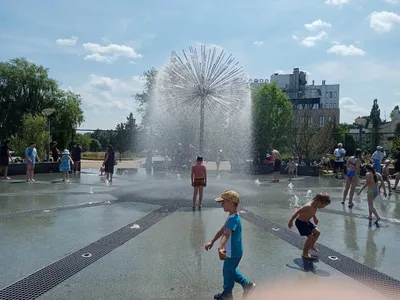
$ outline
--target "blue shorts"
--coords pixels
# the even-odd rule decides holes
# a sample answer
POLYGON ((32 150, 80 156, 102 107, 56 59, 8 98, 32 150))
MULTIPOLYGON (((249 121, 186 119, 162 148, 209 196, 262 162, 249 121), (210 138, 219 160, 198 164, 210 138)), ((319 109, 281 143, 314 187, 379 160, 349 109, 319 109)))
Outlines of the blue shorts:
POLYGON ((349 179, 352 179, 356 174, 357 173, 353 170, 349 170, 346 175, 349 179))
POLYGON ((302 221, 298 219, 296 219, 295 224, 301 236, 309 236, 312 234, 312 230, 317 227, 311 222, 309 220, 308 222, 302 221))

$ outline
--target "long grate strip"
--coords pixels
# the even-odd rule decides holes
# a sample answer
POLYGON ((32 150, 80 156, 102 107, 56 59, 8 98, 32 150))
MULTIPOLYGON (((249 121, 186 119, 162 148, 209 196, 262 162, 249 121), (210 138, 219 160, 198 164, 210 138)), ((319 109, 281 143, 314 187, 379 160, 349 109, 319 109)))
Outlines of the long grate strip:
POLYGON ((35 299, 70 277, 82 270, 144 231, 174 212, 178 208, 175 206, 164 206, 106 236, 87 246, 20 280, 0 290, 0 299, 7 300, 24 300, 35 299), (133 227, 134 224, 138 224, 140 228, 133 227))
MULTIPOLYGON (((318 245, 321 251, 319 256, 319 260, 358 281, 366 285, 388 297, 396 300, 400 294, 400 281, 356 261, 337 252, 330 248, 320 244, 318 245), (338 258, 337 260, 331 260, 332 256, 338 258)), ((244 212, 241 216, 248 221, 256 225, 277 237, 302 250, 304 243, 304 238, 298 235, 294 232, 272 221, 271 221, 243 208, 244 212)))

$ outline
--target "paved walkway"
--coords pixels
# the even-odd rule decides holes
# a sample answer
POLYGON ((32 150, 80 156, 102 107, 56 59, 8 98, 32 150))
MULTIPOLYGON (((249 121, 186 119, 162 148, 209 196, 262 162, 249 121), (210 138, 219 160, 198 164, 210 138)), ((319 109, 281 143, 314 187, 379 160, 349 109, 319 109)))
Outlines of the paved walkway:
MULTIPOLYGON (((380 227, 369 227, 366 219, 367 207, 365 194, 355 199, 356 206, 351 210, 341 205, 342 181, 331 178, 297 178, 293 183, 293 188, 288 188, 288 182, 271 183, 268 177, 259 177, 260 185, 255 184, 255 177, 246 177, 225 173, 209 179, 202 211, 191 211, 191 189, 188 178, 179 178, 173 173, 149 179, 142 169, 134 176, 116 176, 112 186, 108 186, 97 173, 84 173, 72 176, 70 184, 61 183, 59 175, 42 174, 36 176, 37 183, 27 184, 22 177, 15 177, 9 182, 0 182, 0 236, 2 243, 0 262, 0 299, 212 299, 213 295, 221 290, 221 263, 214 251, 206 252, 203 247, 225 220, 226 215, 212 199, 227 188, 235 188, 242 196, 241 214, 243 221, 244 256, 241 263, 241 271, 259 284, 280 280, 312 279, 316 284, 333 279, 344 280, 368 291, 372 295, 377 293, 392 297, 400 294, 400 270, 398 266, 398 249, 400 245, 400 194, 394 194, 389 199, 376 199, 376 208, 383 217, 380 227), (303 240, 296 231, 287 229, 287 222, 297 204, 306 203, 308 189, 313 194, 326 189, 334 200, 328 208, 319 212, 321 235, 319 246, 321 250, 320 261, 314 264, 304 263, 300 257, 303 240)), ((234 294, 239 295, 242 291, 237 287, 234 294)))

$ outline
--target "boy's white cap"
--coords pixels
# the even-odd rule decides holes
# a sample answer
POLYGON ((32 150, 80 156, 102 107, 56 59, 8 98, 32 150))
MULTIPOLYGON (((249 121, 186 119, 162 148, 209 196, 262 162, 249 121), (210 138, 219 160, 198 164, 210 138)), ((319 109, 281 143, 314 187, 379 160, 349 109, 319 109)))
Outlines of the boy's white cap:
POLYGON ((63 155, 69 155, 70 153, 68 149, 66 149, 63 151, 63 155))

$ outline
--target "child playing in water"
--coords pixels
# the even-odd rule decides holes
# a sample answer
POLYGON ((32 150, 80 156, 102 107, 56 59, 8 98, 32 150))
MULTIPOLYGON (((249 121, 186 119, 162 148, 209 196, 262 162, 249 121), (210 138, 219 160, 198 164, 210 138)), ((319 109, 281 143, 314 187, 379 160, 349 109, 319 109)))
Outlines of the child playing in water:
POLYGON ((251 282, 237 269, 243 254, 242 235, 242 228, 241 219, 238 211, 238 207, 240 200, 238 193, 231 190, 226 190, 219 197, 214 200, 221 203, 223 210, 229 213, 229 216, 226 222, 216 234, 212 241, 207 243, 204 247, 207 251, 211 249, 216 241, 221 238, 218 250, 219 258, 224 261, 223 268, 223 292, 214 296, 214 299, 221 300, 233 299, 232 292, 235 282, 240 284, 243 288, 243 300, 252 293, 256 286, 257 285, 251 282))
POLYGON ((317 210, 325 207, 330 204, 330 196, 326 193, 318 193, 311 202, 309 202, 297 210, 293 215, 289 221, 288 225, 289 229, 293 227, 293 222, 295 219, 295 224, 301 236, 307 236, 303 249, 302 258, 310 260, 316 260, 316 258, 311 256, 308 251, 313 250, 316 252, 320 252, 316 247, 316 242, 320 235, 320 230, 309 220, 313 219, 316 226, 319 222, 316 216, 317 210))
POLYGON ((383 181, 387 183, 388 184, 389 196, 393 193, 391 191, 390 174, 389 170, 390 160, 385 160, 385 162, 384 166, 382 170, 382 175, 383 181))
POLYGON ((288 170, 289 180, 290 182, 295 175, 296 165, 293 157, 291 157, 288 163, 286 168, 284 169, 287 170, 288 170))
POLYGON ((361 188, 357 194, 358 195, 360 195, 363 190, 367 187, 367 196, 369 212, 369 217, 368 217, 370 224, 372 220, 372 214, 374 214, 376 218, 375 224, 378 225, 378 223, 380 219, 380 217, 374 207, 373 202, 378 195, 380 193, 378 192, 381 187, 383 187, 384 191, 384 195, 386 198, 386 188, 381 174, 375 172, 375 168, 371 165, 367 165, 366 168, 368 172, 367 171, 366 177, 366 181, 362 188, 361 188), (380 185, 379 187, 377 186, 380 185))
POLYGON ((203 164, 203 157, 199 156, 198 156, 196 160, 196 164, 192 166, 191 173, 191 183, 194 189, 193 192, 193 209, 195 209, 197 197, 198 193, 199 195, 199 202, 198 206, 200 210, 202 206, 203 194, 203 188, 206 187, 207 183, 207 175, 206 168, 203 164))
POLYGON ((99 176, 105 176, 105 167, 103 166, 101 166, 99 170, 100 174, 99 176))
POLYGON ((65 182, 69 182, 69 173, 71 170, 71 165, 75 164, 74 163, 70 155, 70 153, 68 149, 65 149, 62 154, 62 156, 60 160, 60 172, 64 173, 63 174, 63 178, 62 181, 65 182))

